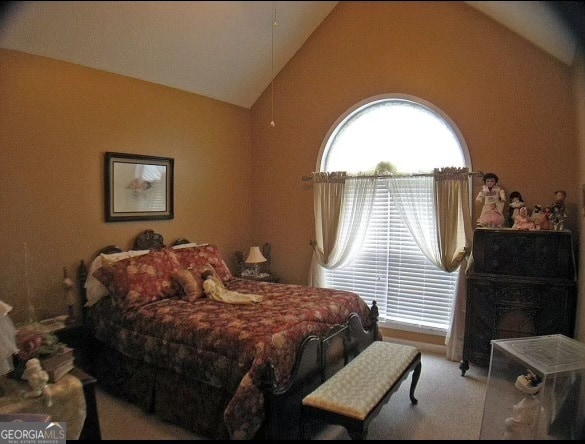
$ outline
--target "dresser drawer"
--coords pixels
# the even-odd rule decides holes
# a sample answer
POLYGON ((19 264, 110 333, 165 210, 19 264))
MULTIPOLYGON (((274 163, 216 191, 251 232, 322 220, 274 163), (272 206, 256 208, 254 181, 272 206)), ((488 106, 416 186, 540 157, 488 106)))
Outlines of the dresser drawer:
POLYGON ((473 246, 474 272, 501 275, 547 278, 558 278, 574 280, 575 276, 571 234, 569 230, 561 231, 523 231, 508 229, 476 229, 473 246))

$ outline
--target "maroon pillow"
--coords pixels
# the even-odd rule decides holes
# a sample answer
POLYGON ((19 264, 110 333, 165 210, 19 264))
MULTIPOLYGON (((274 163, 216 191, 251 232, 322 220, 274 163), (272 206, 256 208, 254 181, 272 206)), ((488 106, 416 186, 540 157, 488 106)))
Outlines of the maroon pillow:
POLYGON ((168 247, 157 251, 153 251, 147 254, 122 260, 110 265, 103 266, 94 272, 94 277, 104 284, 116 302, 125 310, 131 309, 152 302, 177 295, 178 287, 173 281, 172 277, 174 271, 181 268, 180 264, 174 251, 168 247))
POLYGON ((178 259, 183 268, 192 269, 196 269, 208 263, 213 267, 222 281, 226 282, 233 279, 233 275, 226 264, 217 246, 212 244, 207 244, 188 248, 176 249, 175 252, 178 259))

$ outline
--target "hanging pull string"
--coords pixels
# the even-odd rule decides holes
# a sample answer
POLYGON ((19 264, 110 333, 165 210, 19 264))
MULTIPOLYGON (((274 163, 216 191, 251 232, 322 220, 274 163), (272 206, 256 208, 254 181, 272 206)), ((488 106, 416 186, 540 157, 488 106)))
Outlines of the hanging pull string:
POLYGON ((271 51, 271 85, 271 120, 270 125, 275 128, 274 113, 274 31, 278 24, 277 20, 276 11, 276 7, 275 2, 272 2, 272 10, 273 14, 271 36, 271 46, 272 44, 271 51))

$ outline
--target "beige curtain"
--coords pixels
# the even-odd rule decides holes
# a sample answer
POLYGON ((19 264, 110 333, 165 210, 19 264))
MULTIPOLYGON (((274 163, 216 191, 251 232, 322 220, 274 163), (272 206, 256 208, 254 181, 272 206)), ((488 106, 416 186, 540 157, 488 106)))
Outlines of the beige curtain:
POLYGON ((452 272, 459 268, 458 284, 452 309, 451 323, 446 336, 446 358, 456 362, 462 359, 465 320, 466 292, 467 288, 465 275, 472 242, 472 232, 470 194, 470 176, 467 168, 447 168, 440 170, 435 170, 434 176, 435 182, 435 203, 437 211, 437 230, 441 262, 447 271, 452 272))
POLYGON ((458 282, 452 310, 451 322, 446 337, 446 355, 448 360, 460 360, 462 356, 465 321, 466 287, 465 273, 467 268, 467 258, 471 247, 472 237, 469 172, 467 168, 445 168, 435 170, 432 175, 426 175, 402 177, 390 177, 384 181, 392 198, 397 205, 404 220, 417 244, 425 256, 440 269, 450 273, 458 271, 458 282), (430 204, 415 201, 422 194, 433 197, 430 204))
POLYGON ((373 199, 375 191, 375 178, 358 176, 348 177, 345 172, 313 173, 314 190, 315 240, 310 241, 314 251, 309 275, 309 285, 319 287, 323 285, 323 268, 335 269, 349 262, 359 250, 362 244, 373 205, 373 199))
POLYGON ((438 231, 436 203, 433 197, 435 183, 433 175, 422 175, 416 176, 410 175, 384 178, 387 189, 392 199, 396 204, 402 218, 419 248, 429 261, 440 269, 447 271, 442 262, 441 253, 437 235, 438 231))

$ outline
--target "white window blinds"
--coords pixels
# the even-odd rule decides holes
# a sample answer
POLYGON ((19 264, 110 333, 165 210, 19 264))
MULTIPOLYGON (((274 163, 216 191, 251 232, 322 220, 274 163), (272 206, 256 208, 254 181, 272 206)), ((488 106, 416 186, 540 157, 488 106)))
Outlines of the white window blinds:
MULTIPOLYGON (((369 303, 375 299, 379 308, 381 325, 388 324, 393 327, 442 334, 447 331, 450 322, 452 303, 456 292, 458 273, 445 273, 429 261, 414 240, 396 204, 391 201, 391 195, 383 180, 378 180, 374 205, 362 248, 357 258, 342 268, 324 271, 324 286, 355 291, 369 303)), ((471 167, 464 140, 449 117, 431 104, 419 98, 401 95, 385 95, 366 99, 345 112, 331 128, 324 141, 318 164, 319 171, 346 171, 351 174, 366 172, 373 173, 382 162, 392 165, 397 173, 430 173, 434 168, 453 167, 471 167)), ((412 205, 432 206, 432 194, 426 189, 408 198, 412 205)))
MULTIPOLYGON (((376 300, 380 313, 380 320, 383 321, 445 332, 448 326, 458 273, 449 274, 437 268, 423 255, 400 216, 398 209, 391 201, 386 186, 380 181, 377 186, 374 206, 361 251, 355 260, 347 266, 334 270, 325 270, 325 286, 358 292, 370 305, 372 300, 376 300)), ((428 199, 428 195, 420 195, 420 199, 428 199)), ((423 205, 430 205, 430 202, 418 201, 423 205)))

